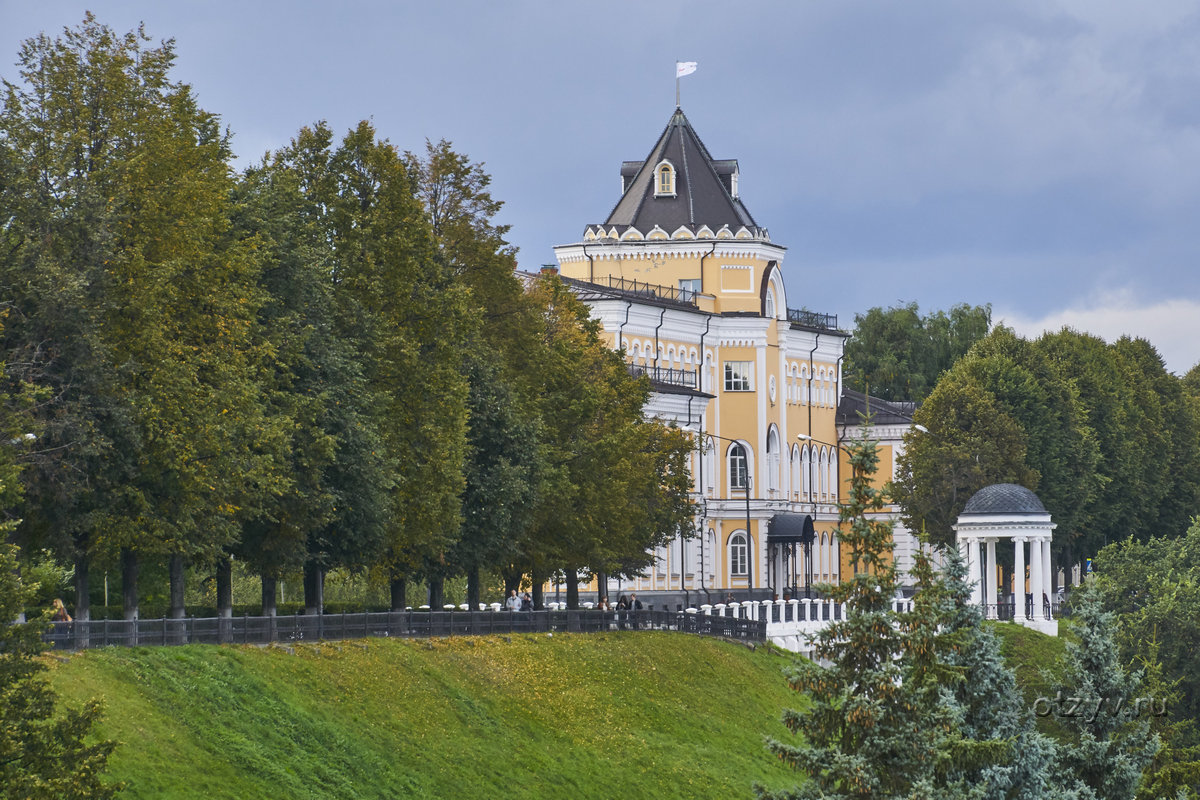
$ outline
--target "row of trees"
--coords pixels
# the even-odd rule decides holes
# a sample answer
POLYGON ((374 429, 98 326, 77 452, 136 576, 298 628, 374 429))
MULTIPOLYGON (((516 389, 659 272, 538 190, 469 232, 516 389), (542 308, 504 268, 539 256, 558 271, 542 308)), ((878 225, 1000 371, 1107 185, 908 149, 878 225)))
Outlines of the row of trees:
POLYGON ((172 79, 173 41, 154 46, 142 30, 120 36, 89 15, 78 28, 26 41, 20 52, 20 81, 6 83, 0 122, 0 279, 3 319, 4 462, 20 468, 19 492, 3 499, 21 545, 49 549, 74 565, 77 617, 88 618, 91 563, 120 560, 127 616, 136 614, 138 567, 148 560, 169 564, 171 614, 182 615, 185 566, 216 570, 219 606, 229 607, 230 557, 241 559, 262 576, 264 610, 272 611, 279 577, 304 570, 306 606, 320 608, 322 576, 330 568, 376 569, 391 582, 393 602, 402 604, 407 580, 426 580, 435 604, 446 576, 467 575, 470 601, 478 601, 481 570, 496 570, 511 583, 531 575, 535 589, 555 570, 628 574, 645 568, 648 551, 690 523, 686 462, 691 444, 681 432, 641 419, 648 385, 629 376, 619 355, 604 347, 586 309, 552 276, 520 282, 485 171, 442 140, 418 154, 400 152, 363 121, 338 141, 324 122, 302 129, 289 145, 240 173, 233 170, 229 136, 184 83, 172 79))
POLYGON ((1181 536, 1200 503, 1200 395, 1195 388, 1196 369, 1182 380, 1168 372, 1156 350, 1146 341, 1125 337, 1109 345, 1097 337, 1067 329, 1029 341, 1002 326, 993 330, 942 375, 913 418, 929 432, 911 431, 897 466, 896 497, 907 525, 943 545, 953 541, 952 525, 972 494, 986 485, 1008 481, 1034 489, 1057 524, 1054 537, 1055 561, 1065 567, 1096 554, 1106 543, 1155 535, 1181 536))

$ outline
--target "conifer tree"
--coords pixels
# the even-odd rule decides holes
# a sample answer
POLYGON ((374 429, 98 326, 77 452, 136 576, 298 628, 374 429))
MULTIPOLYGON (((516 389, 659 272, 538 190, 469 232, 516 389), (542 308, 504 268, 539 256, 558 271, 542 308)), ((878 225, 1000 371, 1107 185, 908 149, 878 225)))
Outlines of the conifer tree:
MULTIPOLYGON (((101 800, 115 796, 121 787, 103 780, 108 758, 117 743, 95 739, 92 728, 101 715, 99 703, 92 701, 79 708, 61 708, 58 697, 42 674, 46 666, 36 657, 46 648, 40 637, 47 625, 46 615, 23 623, 13 622, 31 596, 33 587, 24 584, 17 572, 17 547, 0 543, 0 798, 15 800, 101 800)), ((0 532, 7 532, 12 523, 0 524, 0 532)))
MULTIPOLYGON (((786 672, 790 686, 810 700, 803 709, 786 711, 783 720, 790 731, 803 739, 795 744, 771 740, 767 745, 782 761, 809 774, 808 782, 788 792, 772 793, 759 789, 759 797, 774 800, 810 798, 903 798, 916 791, 929 791, 947 746, 943 738, 946 723, 932 696, 939 681, 934 653, 907 649, 906 636, 891 605, 897 586, 891 524, 875 516, 885 507, 885 493, 871 484, 879 461, 875 442, 865 437, 842 445, 851 467, 847 498, 840 511, 842 547, 848 548, 851 576, 825 591, 845 608, 845 619, 831 623, 813 638, 815 661, 800 661, 786 672), (914 680, 905 682, 905 671, 918 667, 914 680)), ((932 636, 938 620, 931 618, 919 633, 932 636)), ((928 608, 936 617, 942 614, 937 608, 928 608)))
POLYGON ((1160 749, 1160 740, 1150 730, 1147 707, 1141 690, 1142 674, 1127 672, 1120 661, 1115 640, 1115 619, 1113 614, 1102 610, 1098 589, 1086 583, 1072 594, 1074 629, 1078 639, 1069 642, 1061 675, 1061 691, 1055 699, 1058 720, 1068 738, 1060 742, 1054 771, 1059 785, 1105 800, 1132 800, 1138 791, 1143 772, 1160 749))

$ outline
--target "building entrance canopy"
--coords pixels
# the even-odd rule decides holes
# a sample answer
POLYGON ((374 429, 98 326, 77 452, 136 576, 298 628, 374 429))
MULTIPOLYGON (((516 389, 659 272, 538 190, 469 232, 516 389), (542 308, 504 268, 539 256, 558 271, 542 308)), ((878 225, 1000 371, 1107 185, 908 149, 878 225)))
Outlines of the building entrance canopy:
POLYGON ((812 516, 808 514, 790 513, 780 513, 775 515, 768 521, 768 529, 767 542, 768 546, 779 544, 812 544, 816 537, 812 516))

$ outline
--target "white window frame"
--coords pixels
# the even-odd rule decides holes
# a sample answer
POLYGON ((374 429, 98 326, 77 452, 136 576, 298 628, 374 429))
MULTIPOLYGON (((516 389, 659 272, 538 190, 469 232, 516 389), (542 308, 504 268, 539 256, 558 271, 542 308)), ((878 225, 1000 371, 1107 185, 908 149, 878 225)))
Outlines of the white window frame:
POLYGON ((723 382, 724 390, 728 392, 754 392, 753 369, 754 361, 744 361, 726 360, 723 366, 723 382))
POLYGON ((734 532, 730 537, 728 546, 730 573, 731 577, 743 577, 748 576, 748 538, 745 532, 739 530, 734 532))
POLYGON ((747 491, 749 487, 750 473, 750 455, 748 446, 739 442, 732 443, 727 452, 727 461, 729 486, 731 491, 747 491), (735 470, 735 466, 740 462, 740 470, 735 470), (741 482, 735 479, 741 477, 741 482))

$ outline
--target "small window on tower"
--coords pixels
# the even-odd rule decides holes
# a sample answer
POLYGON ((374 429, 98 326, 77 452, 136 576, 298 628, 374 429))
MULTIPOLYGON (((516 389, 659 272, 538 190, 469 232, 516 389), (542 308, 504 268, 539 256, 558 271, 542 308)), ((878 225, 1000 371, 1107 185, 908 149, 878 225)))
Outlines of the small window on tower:
POLYGON ((657 180, 655 192, 656 196, 675 196, 676 192, 675 185, 675 171, 672 165, 666 161, 662 161, 656 169, 657 180))

